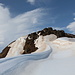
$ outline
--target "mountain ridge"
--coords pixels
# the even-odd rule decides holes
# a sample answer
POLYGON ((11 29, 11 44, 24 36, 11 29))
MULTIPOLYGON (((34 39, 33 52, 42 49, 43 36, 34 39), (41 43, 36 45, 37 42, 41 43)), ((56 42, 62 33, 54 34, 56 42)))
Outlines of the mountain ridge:
MULTIPOLYGON (((66 33, 62 30, 56 30, 51 27, 46 28, 42 29, 44 30, 38 31, 30 34, 29 33, 25 39, 24 37, 25 43, 23 47, 23 51, 22 54, 28 54, 34 52, 39 48, 35 47, 34 40, 35 40, 40 36, 44 36, 52 34, 56 35, 58 39, 59 38, 62 37, 75 38, 75 35, 67 33, 66 33)), ((6 56, 11 48, 9 45, 15 42, 16 42, 16 40, 12 42, 8 45, 8 46, 4 48, 0 54, 0 58, 2 58, 6 57, 6 56)))

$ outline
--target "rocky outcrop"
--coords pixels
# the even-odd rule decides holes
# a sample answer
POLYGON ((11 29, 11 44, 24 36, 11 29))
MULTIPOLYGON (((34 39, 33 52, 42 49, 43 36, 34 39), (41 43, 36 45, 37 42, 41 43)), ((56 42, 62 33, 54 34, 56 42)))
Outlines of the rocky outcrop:
POLYGON ((35 32, 30 34, 29 34, 27 38, 26 39, 25 45, 24 48, 24 53, 22 54, 25 54, 33 52, 37 50, 39 48, 35 47, 34 40, 38 38, 40 36, 35 32))
POLYGON ((34 40, 38 38, 40 35, 44 36, 52 34, 54 34, 58 37, 56 38, 63 37, 75 38, 75 35, 66 33, 62 30, 54 30, 50 27, 48 28, 46 28, 40 31, 29 34, 27 38, 26 37, 26 42, 24 48, 24 53, 22 54, 25 54, 33 52, 37 50, 39 48, 35 47, 34 40))
MULTIPOLYGON (((53 29, 50 27, 48 28, 46 28, 40 31, 29 34, 26 39, 25 46, 23 48, 24 52, 22 53, 25 54, 31 53, 37 50, 39 48, 35 47, 34 40, 36 40, 40 35, 44 36, 52 34, 54 34, 58 37, 56 38, 63 37, 75 38, 75 35, 66 33, 62 30, 57 30, 53 29)), ((0 52, 0 58, 2 58, 6 57, 6 56, 9 51, 10 47, 8 46, 4 49, 3 50, 1 54, 0 52)), ((12 43, 15 42, 14 40, 12 43)))

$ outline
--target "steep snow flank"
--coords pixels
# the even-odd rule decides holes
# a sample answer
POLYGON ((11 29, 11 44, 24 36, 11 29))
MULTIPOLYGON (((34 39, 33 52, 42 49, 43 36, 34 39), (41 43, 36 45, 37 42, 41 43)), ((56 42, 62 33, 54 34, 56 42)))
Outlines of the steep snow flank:
POLYGON ((25 37, 21 37, 14 42, 7 47, 11 47, 6 57, 10 57, 20 55, 24 52, 23 48, 25 44, 25 41, 27 40, 25 40, 27 36, 23 36, 25 37))
MULTIPOLYGON (((24 49, 25 44, 27 36, 23 36, 25 37, 21 37, 7 47, 10 47, 9 51, 6 57, 9 57, 21 55, 24 51, 23 49, 24 49)), ((45 36, 39 36, 39 38, 33 41, 35 41, 35 46, 38 47, 37 51, 35 52, 39 52, 51 49, 50 45, 48 45, 49 40, 50 41, 54 41, 53 40, 57 39, 57 36, 53 34, 45 36)), ((33 51, 32 53, 34 53, 33 51)))
MULTIPOLYGON (((57 38, 57 36, 53 34, 44 36, 40 35, 36 40, 34 40, 35 47, 39 48, 34 52, 31 53, 33 53, 46 51, 50 49, 52 49, 52 54, 51 52, 52 58, 62 58, 66 57, 75 56, 75 38, 66 38, 68 37, 57 38)), ((24 51, 23 49, 24 49, 25 44, 27 36, 23 36, 25 37, 21 37, 7 47, 11 47, 6 57, 9 57, 21 55, 24 51)))

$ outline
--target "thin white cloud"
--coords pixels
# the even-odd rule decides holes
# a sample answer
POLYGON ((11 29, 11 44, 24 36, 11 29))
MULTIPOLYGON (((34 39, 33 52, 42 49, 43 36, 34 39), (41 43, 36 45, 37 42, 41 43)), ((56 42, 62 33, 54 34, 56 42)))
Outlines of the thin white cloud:
POLYGON ((26 1, 33 5, 34 3, 35 5, 35 0, 28 0, 26 1))
POLYGON ((9 43, 11 41, 21 36, 23 36, 27 34, 37 30, 37 26, 42 25, 43 25, 43 22, 40 20, 43 19, 44 14, 45 16, 44 9, 40 8, 30 11, 24 13, 16 16, 17 17, 11 18, 11 14, 9 10, 9 8, 5 7, 1 4, 0 5, 0 47, 2 43, 2 46, 4 44, 5 45, 9 43))
POLYGON ((67 27, 68 30, 73 32, 74 35, 75 33, 75 22, 71 22, 73 23, 70 23, 67 27))
MULTIPOLYGON (((67 26, 66 28, 74 34, 75 34, 75 23, 75 18, 73 18, 74 21, 72 22, 68 25, 67 26)), ((73 16, 75 16, 75 13, 73 13, 73 16)))

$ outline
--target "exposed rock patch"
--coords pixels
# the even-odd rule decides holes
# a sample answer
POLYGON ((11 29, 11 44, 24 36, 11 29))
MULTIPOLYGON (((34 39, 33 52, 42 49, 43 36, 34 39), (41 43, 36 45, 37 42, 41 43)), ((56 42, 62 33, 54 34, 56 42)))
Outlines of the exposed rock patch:
POLYGON ((39 37, 36 33, 36 32, 33 33, 29 34, 27 38, 26 37, 26 42, 24 48, 24 53, 22 54, 25 54, 33 52, 37 50, 39 48, 35 47, 34 40, 38 38, 39 37))

